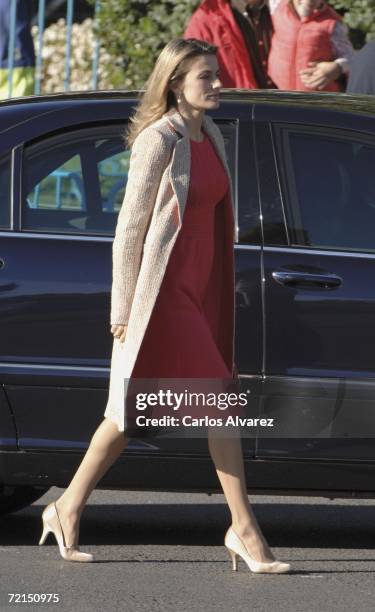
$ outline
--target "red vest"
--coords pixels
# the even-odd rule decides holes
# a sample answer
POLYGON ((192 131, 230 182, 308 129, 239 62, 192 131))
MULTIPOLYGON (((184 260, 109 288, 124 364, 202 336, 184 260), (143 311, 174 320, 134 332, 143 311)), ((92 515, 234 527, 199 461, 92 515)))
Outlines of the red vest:
MULTIPOLYGON (((270 77, 279 88, 285 90, 300 90, 309 91, 300 80, 299 71, 305 69, 309 62, 330 61, 334 59, 331 36, 336 24, 341 18, 332 8, 326 5, 320 10, 313 11, 309 17, 300 19, 296 14, 289 0, 283 0, 276 9, 273 15, 274 32, 268 62, 268 73, 270 77)), ((324 88, 327 91, 340 91, 340 87, 336 80, 324 88)))
POLYGON ((218 46, 218 52, 217 56, 220 69, 220 79, 224 87, 231 88, 248 88, 252 89, 258 87, 242 33, 234 17, 229 0, 204 0, 192 15, 183 38, 197 38, 218 46))

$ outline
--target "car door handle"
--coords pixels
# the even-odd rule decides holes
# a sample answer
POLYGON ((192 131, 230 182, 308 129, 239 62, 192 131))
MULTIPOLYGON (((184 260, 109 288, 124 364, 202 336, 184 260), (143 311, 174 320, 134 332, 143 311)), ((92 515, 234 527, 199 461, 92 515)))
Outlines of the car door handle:
POLYGON ((301 272, 285 271, 273 271, 272 276, 276 282, 285 286, 316 286, 329 289, 338 287, 342 285, 342 280, 339 276, 332 274, 325 274, 301 272))
POLYGON ((1 257, 0 259, 0 269, 4 268, 5 266, 5 262, 1 257))

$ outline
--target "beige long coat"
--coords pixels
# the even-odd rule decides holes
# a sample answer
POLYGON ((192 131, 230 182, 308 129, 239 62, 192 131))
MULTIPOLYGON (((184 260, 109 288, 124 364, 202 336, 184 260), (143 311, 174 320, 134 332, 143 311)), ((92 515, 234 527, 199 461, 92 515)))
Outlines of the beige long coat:
MULTIPOLYGON (((115 423, 120 431, 126 430, 125 398, 128 384, 164 275, 169 257, 181 226, 188 193, 190 176, 190 139, 184 120, 174 108, 160 119, 141 131, 133 143, 126 191, 118 219, 113 246, 113 278, 111 298, 111 324, 128 324, 125 341, 121 343, 118 339, 114 339, 113 346, 108 400, 104 415, 115 423)), ((225 255, 233 281, 222 289, 220 317, 226 334, 221 343, 222 352, 226 354, 229 371, 234 371, 233 355, 234 351, 234 276, 233 247, 225 255)), ((225 226, 229 236, 229 245, 234 243, 233 198, 231 180, 227 163, 224 142, 219 129, 210 117, 204 115, 203 128, 213 144, 227 171, 230 187, 225 209, 225 226)))

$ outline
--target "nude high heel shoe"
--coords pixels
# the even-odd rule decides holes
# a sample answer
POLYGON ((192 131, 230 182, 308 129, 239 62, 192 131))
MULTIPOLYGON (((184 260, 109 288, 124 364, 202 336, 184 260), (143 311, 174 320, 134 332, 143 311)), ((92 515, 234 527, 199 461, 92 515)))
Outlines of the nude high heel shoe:
POLYGON ((232 527, 230 527, 226 534, 224 543, 229 552, 229 554, 232 560, 232 569, 236 571, 237 569, 237 555, 239 555, 246 563, 251 571, 255 573, 287 573, 291 568, 290 564, 282 562, 276 560, 272 562, 258 562, 250 556, 244 544, 237 534, 234 531, 232 527))
POLYGON ((67 547, 65 543, 64 535, 58 514, 55 502, 51 502, 45 509, 42 514, 43 532, 38 545, 43 545, 49 533, 51 532, 55 535, 59 548, 60 553, 63 558, 68 561, 87 562, 93 561, 93 554, 85 553, 79 551, 78 547, 73 546, 67 547))

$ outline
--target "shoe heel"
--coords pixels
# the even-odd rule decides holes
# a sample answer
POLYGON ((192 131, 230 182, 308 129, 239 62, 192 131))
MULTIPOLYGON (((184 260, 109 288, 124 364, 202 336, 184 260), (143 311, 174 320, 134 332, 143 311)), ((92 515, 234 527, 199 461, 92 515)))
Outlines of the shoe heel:
POLYGON ((79 550, 77 546, 65 546, 65 542, 64 535, 57 510, 55 501, 50 503, 45 509, 42 515, 43 530, 39 545, 42 545, 50 532, 55 536, 61 557, 68 561, 86 562, 93 561, 94 559, 92 554, 84 553, 79 550))
POLYGON ((229 549, 228 548, 228 552, 230 557, 232 561, 232 569, 233 571, 237 571, 237 555, 233 550, 229 549))
POLYGON ((43 521, 43 530, 42 535, 39 542, 39 545, 43 545, 48 535, 51 531, 48 526, 43 521))

